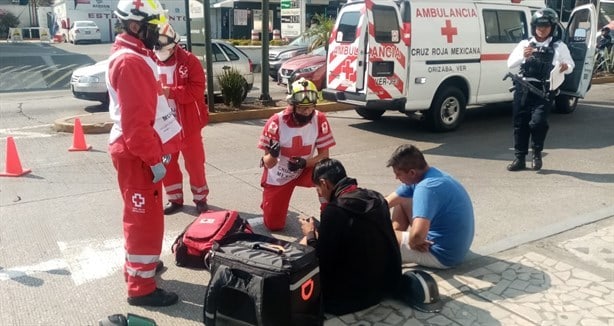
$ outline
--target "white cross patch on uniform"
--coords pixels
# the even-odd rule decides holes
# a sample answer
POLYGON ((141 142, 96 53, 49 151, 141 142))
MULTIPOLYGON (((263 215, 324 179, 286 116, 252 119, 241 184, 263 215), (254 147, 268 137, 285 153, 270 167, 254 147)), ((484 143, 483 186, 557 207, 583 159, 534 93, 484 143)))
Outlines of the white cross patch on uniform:
POLYGON ((139 208, 143 207, 145 203, 145 198, 139 193, 134 193, 132 197, 132 202, 134 206, 134 207, 139 208))

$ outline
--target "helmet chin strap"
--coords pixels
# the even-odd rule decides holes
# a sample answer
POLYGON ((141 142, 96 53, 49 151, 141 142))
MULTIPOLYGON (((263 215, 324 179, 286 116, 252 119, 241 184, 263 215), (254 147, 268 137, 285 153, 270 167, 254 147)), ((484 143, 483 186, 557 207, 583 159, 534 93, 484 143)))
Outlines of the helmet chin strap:
POLYGON ((136 34, 138 35, 132 35, 140 39, 149 50, 153 50, 158 41, 159 34, 158 32, 154 32, 150 29, 148 27, 149 24, 146 22, 141 22, 139 25, 139 29, 137 33, 136 34))

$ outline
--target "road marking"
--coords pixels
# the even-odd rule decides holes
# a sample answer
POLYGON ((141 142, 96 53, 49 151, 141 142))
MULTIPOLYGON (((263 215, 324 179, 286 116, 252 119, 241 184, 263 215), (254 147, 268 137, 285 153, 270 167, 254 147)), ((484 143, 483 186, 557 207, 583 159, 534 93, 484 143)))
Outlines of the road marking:
POLYGON ((27 130, 45 128, 50 128, 53 124, 45 124, 41 125, 28 126, 17 128, 10 128, 0 129, 0 139, 5 139, 9 136, 11 136, 15 139, 21 139, 42 138, 51 137, 57 135, 56 133, 47 133, 31 131, 24 131, 27 130))
POLYGON ((5 281, 41 273, 45 273, 58 274, 56 272, 60 270, 66 270, 68 266, 67 265, 65 260, 61 259, 53 259, 47 261, 32 265, 26 266, 20 266, 9 268, 4 269, 0 269, 0 281, 5 281))
MULTIPOLYGON (((58 241, 57 243, 65 262, 68 266, 73 280, 76 285, 84 284, 99 279, 107 277, 123 269, 125 251, 124 250, 124 238, 118 238, 114 239, 103 240, 91 239, 90 240, 58 241)), ((176 237, 176 236, 165 236, 161 255, 170 254, 170 248, 176 237)))

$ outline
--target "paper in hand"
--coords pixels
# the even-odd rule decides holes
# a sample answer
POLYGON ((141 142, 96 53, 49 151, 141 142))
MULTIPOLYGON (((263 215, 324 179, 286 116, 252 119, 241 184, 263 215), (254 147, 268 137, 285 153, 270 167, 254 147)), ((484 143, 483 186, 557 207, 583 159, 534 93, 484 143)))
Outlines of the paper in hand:
POLYGON ((556 90, 563 83, 565 79, 565 75, 564 72, 560 72, 561 67, 560 63, 557 63, 554 67, 550 74, 550 91, 556 90))

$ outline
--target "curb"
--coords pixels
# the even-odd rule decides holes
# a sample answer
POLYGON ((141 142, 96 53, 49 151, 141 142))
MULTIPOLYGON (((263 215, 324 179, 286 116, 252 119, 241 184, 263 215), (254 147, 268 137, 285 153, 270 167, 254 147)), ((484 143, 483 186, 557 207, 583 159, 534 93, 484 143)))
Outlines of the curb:
MULTIPOLYGON (((114 123, 110 120, 108 112, 99 112, 84 115, 79 115, 58 119, 54 121, 53 129, 58 132, 72 133, 74 128, 74 122, 76 118, 80 118, 84 134, 92 134, 109 133, 114 123)), ((212 112, 209 116, 209 123, 218 123, 244 120, 267 119, 272 115, 285 109, 285 107, 271 107, 269 108, 255 109, 227 112, 212 112)), ((317 110, 324 112, 328 112, 354 109, 354 106, 332 102, 328 103, 317 104, 317 110)))
POLYGON ((592 84, 601 84, 610 83, 614 83, 614 76, 604 76, 606 77, 594 78, 592 80, 592 84))

